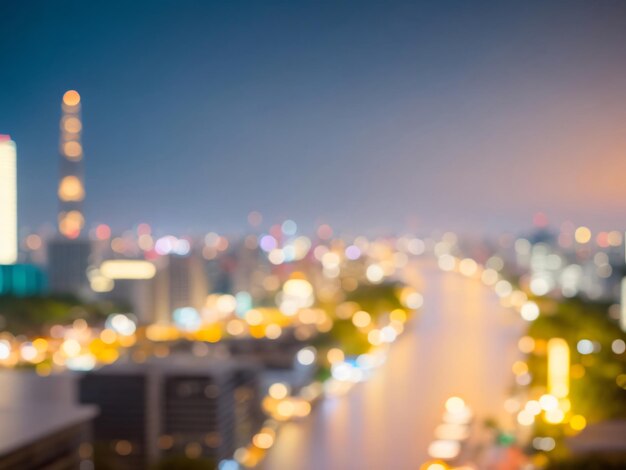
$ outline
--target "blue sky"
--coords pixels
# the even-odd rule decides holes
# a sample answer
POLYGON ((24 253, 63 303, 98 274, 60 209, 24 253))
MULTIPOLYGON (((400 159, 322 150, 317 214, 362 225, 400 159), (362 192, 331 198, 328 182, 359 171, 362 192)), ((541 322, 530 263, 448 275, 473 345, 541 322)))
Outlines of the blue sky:
POLYGON ((600 228, 625 228, 626 112, 626 3, 618 1, 435 2, 323 1, 318 2, 270 1, 150 1, 124 2, 5 2, 0 30, 0 133, 11 134, 18 144, 21 226, 31 228, 55 221, 60 101, 64 90, 75 88, 82 94, 88 223, 105 222, 120 229, 145 221, 167 231, 244 230, 248 211, 259 210, 270 223, 290 216, 306 229, 323 220, 346 231, 400 230, 408 226, 468 230, 514 230, 528 226, 533 213, 543 210, 556 222, 567 219, 600 228))

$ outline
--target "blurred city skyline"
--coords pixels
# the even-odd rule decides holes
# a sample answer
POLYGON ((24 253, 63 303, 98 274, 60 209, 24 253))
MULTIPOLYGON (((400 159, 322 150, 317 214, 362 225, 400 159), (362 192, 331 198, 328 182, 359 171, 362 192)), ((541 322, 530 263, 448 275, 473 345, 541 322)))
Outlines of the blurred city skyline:
POLYGON ((0 30, 0 106, 0 133, 11 135, 17 146, 20 227, 34 229, 56 220, 57 200, 60 98, 67 89, 77 89, 82 97, 85 157, 86 217, 89 226, 101 221, 119 230, 144 221, 163 231, 245 231, 249 211, 259 210, 268 224, 292 217, 306 231, 322 221, 347 232, 435 228, 474 231, 525 229, 540 210, 556 223, 568 219, 598 229, 624 229, 626 146, 626 5, 622 2, 532 2, 515 5, 478 6, 461 2, 399 2, 294 3, 189 2, 184 10, 169 2, 140 2, 99 5, 71 2, 3 5, 3 26, 0 30))

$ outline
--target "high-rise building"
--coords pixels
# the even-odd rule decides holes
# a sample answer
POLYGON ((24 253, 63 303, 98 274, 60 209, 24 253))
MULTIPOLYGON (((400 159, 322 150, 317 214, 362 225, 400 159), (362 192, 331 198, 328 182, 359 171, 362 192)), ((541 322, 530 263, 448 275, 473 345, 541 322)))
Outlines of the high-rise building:
POLYGON ((48 271, 51 290, 56 293, 77 294, 83 297, 91 295, 86 271, 91 253, 91 246, 88 240, 79 239, 84 225, 84 220, 82 204, 85 196, 83 177, 83 150, 81 140, 82 125, 81 116, 81 96, 74 90, 69 90, 62 97, 62 115, 60 123, 60 180, 58 190, 59 205, 58 226, 61 238, 48 243, 48 271))
POLYGON ((84 225, 84 218, 82 205, 85 195, 83 176, 83 149, 81 141, 82 124, 81 117, 81 99, 79 93, 74 90, 69 90, 64 94, 62 102, 62 116, 60 124, 60 153, 61 157, 60 168, 60 180, 58 189, 59 207, 58 222, 59 232, 68 239, 75 239, 79 237, 84 225))
POLYGON ((47 246, 48 268, 48 272, 49 286, 51 291, 58 294, 73 294, 85 298, 91 297, 92 293, 87 275, 87 270, 90 263, 91 246, 89 240, 78 240, 56 239, 50 241, 47 246))
POLYGON ((187 255, 179 255, 171 254, 161 257, 158 271, 155 277, 155 283, 154 322, 161 323, 169 323, 174 310, 186 307, 192 307, 199 311, 204 307, 208 292, 208 283, 201 259, 194 253, 187 255))
POLYGON ((16 146, 14 141, 12 141, 8 135, 0 135, 0 264, 14 264, 17 260, 17 187, 16 156, 16 146))
POLYGON ((97 457, 108 462, 113 469, 136 469, 149 468, 164 458, 178 456, 208 459, 215 463, 231 457, 237 448, 247 445, 261 426, 264 418, 261 409, 257 365, 232 361, 214 361, 185 354, 175 354, 166 358, 153 358, 142 364, 120 361, 87 374, 80 380, 80 402, 98 405, 100 412, 94 423, 94 438, 97 457))
POLYGON ((94 292, 98 292, 100 297, 111 300, 117 304, 131 309, 141 324, 149 324, 155 320, 154 315, 155 285, 154 278, 157 270, 152 262, 138 259, 112 259, 103 261, 97 270, 91 269, 89 275, 91 287, 94 292))

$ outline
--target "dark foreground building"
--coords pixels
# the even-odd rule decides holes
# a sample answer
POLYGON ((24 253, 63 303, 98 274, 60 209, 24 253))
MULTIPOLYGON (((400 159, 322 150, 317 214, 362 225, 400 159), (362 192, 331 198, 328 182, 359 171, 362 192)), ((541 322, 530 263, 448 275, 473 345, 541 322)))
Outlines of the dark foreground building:
POLYGON ((80 385, 80 402, 98 405, 100 412, 93 425, 97 468, 143 469, 168 459, 202 459, 214 464, 231 456, 238 447, 248 444, 263 422, 260 404, 257 367, 253 365, 228 361, 215 362, 185 354, 161 359, 154 358, 143 364, 119 362, 83 376, 80 385))
POLYGON ((91 423, 97 411, 94 407, 57 404, 29 404, 28 406, 0 409, 0 469, 31 470, 39 469, 74 470, 93 469, 91 437, 91 423))

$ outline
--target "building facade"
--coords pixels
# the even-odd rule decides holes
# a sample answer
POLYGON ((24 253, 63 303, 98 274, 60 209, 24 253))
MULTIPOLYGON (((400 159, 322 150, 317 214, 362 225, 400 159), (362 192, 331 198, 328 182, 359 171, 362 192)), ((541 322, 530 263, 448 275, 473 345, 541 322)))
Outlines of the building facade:
POLYGON ((17 177, 16 154, 16 144, 9 136, 0 134, 0 265, 5 264, 12 264, 17 262, 18 254, 17 229, 17 177))
POLYGON ((119 470, 148 468, 166 458, 205 459, 215 464, 232 456, 237 448, 248 444, 263 422, 256 365, 227 361, 213 362, 186 354, 177 354, 166 358, 152 358, 146 363, 119 362, 89 373, 80 382, 80 402, 98 405, 101 414, 95 419, 94 432, 96 458, 119 470))

